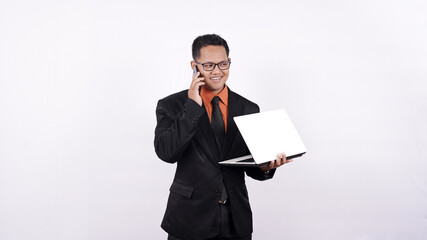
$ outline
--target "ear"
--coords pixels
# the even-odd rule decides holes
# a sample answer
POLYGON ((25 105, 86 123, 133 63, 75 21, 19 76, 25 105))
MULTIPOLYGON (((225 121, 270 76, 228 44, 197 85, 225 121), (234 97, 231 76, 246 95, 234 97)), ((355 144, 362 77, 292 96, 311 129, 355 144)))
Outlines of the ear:
POLYGON ((193 59, 191 62, 191 67, 193 71, 196 65, 196 63, 193 59))
POLYGON ((229 59, 227 60, 231 62, 231 58, 227 58, 229 59))

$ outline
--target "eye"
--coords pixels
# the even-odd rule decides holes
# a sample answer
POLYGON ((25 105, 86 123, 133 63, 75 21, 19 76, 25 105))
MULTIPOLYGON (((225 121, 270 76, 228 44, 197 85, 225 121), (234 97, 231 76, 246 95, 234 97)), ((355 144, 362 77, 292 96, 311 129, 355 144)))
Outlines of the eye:
POLYGON ((219 65, 222 67, 226 67, 230 64, 229 63, 228 61, 223 61, 225 62, 221 62, 219 65))
POLYGON ((214 64, 210 63, 205 63, 204 66, 206 69, 210 69, 213 68, 214 64))

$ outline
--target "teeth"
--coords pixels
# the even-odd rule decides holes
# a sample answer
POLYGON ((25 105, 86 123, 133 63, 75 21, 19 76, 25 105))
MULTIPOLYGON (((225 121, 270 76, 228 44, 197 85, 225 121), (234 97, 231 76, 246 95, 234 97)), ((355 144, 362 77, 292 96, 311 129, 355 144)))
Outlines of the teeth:
POLYGON ((221 78, 222 77, 218 77, 214 78, 212 78, 210 79, 217 80, 221 78))

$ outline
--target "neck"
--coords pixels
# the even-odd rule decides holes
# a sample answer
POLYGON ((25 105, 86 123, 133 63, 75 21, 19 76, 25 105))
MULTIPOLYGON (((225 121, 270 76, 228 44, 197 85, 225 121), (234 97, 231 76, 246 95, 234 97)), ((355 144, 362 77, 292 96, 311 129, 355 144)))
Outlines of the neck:
POLYGON ((205 90, 213 93, 216 95, 220 93, 226 86, 225 83, 224 85, 221 89, 217 90, 211 90, 208 88, 204 86, 202 87, 205 88, 205 90))

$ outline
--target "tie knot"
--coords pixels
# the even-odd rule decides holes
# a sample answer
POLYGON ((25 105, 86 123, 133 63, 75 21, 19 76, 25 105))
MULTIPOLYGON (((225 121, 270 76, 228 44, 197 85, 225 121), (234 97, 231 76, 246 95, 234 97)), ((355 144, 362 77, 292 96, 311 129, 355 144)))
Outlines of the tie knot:
POLYGON ((219 100, 220 100, 218 96, 215 96, 212 100, 211 102, 215 105, 219 105, 219 100))

